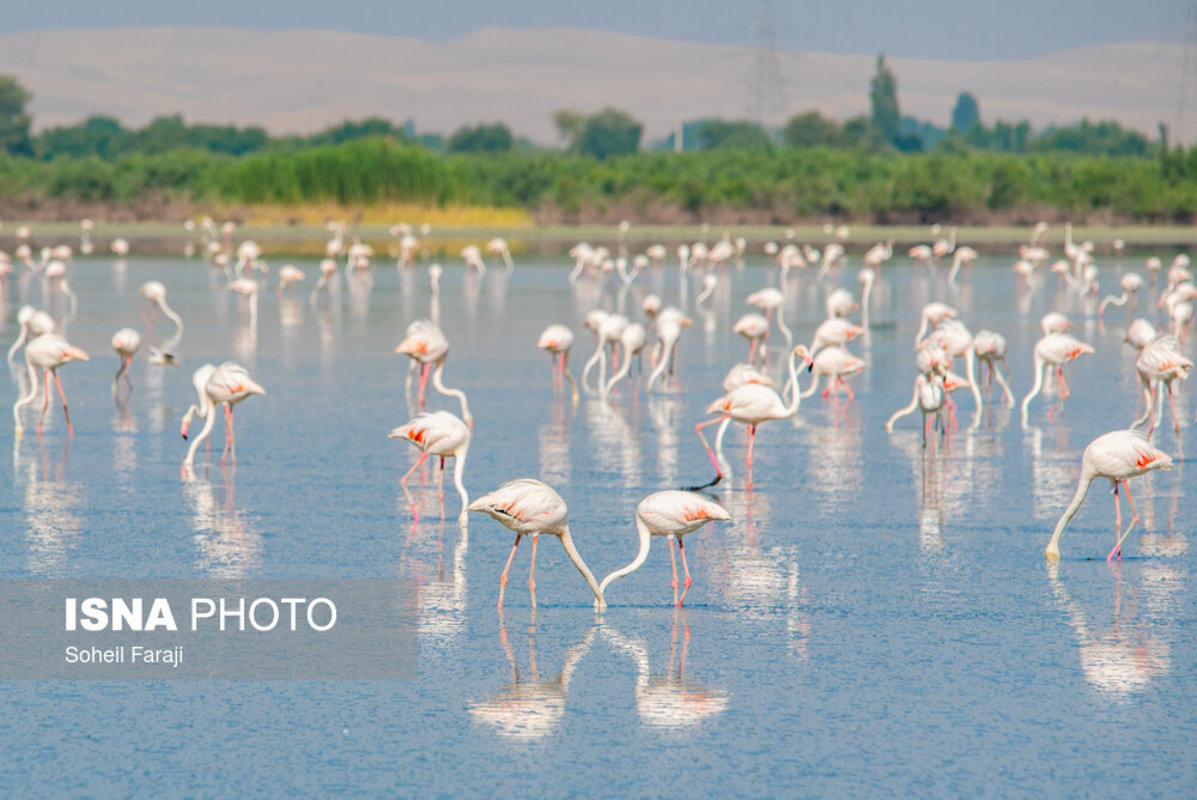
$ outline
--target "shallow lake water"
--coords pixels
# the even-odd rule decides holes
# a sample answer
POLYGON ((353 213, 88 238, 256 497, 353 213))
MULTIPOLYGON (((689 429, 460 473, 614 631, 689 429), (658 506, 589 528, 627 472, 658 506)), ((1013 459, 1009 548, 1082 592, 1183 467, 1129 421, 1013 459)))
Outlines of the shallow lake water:
MULTIPOLYGON (((540 542, 535 611, 526 590, 527 544, 517 553, 502 615, 496 609, 498 580, 514 536, 481 514, 457 526, 458 495, 447 485, 442 523, 431 465, 413 475, 418 525, 397 481, 417 452, 386 433, 414 415, 405 358, 393 352, 409 321, 431 314, 426 264, 403 270, 381 262, 371 287, 339 279, 335 294, 308 304, 315 262, 298 262, 309 281, 290 297, 263 289, 256 328, 220 273, 195 260, 78 260, 72 270, 79 305, 65 332, 93 358, 61 369, 76 435, 52 403, 40 438, 34 410, 25 410, 26 436, 0 435, 13 456, 0 462, 0 571, 6 577, 395 577, 410 580, 418 605, 419 671, 417 680, 378 682, 0 682, 0 780, 14 796, 151 794, 225 796, 356 792, 410 796, 582 796, 1015 795, 1188 796, 1197 778, 1197 703, 1191 466, 1132 481, 1142 521, 1119 564, 1104 561, 1113 539, 1113 501, 1102 481, 1064 535, 1059 566, 1045 566, 1043 547, 1075 488, 1085 444, 1137 416, 1138 386, 1122 308, 1098 324, 1092 305, 1049 279, 1020 291, 1003 255, 980 260, 956 288, 899 258, 884 267, 872 301, 870 338, 851 347, 868 361, 846 413, 817 395, 804 400, 796 418, 760 426, 751 492, 744 478, 743 428, 732 428, 725 447, 733 475, 709 491, 734 517, 686 537, 693 584, 683 610, 673 609, 668 552, 659 539, 642 569, 612 586, 603 615, 556 540, 540 542), (1015 411, 990 405, 978 416, 968 392, 957 393, 959 430, 924 452, 917 413, 886 434, 883 422, 910 399, 918 308, 932 299, 956 305, 968 327, 1004 333, 1016 398, 1028 391, 1041 314, 1064 309, 1096 351, 1067 368, 1073 393, 1061 417, 1047 419, 1051 396, 1033 401, 1025 429, 1015 411), (269 392, 237 406, 237 467, 219 467, 220 431, 192 474, 181 474, 180 416, 194 399, 190 373, 201 362, 240 361, 269 392), (142 327, 140 284, 161 279, 186 325, 179 369, 134 362, 132 400, 118 408, 109 389, 117 362, 107 342, 119 326, 142 327)), ((452 345, 444 382, 467 391, 476 422, 464 480, 473 497, 516 477, 541 477, 565 497, 579 550, 600 577, 635 555, 634 507, 648 492, 707 482, 712 468, 693 429, 747 343, 730 331, 748 293, 779 280, 762 258, 723 271, 709 303, 695 309, 696 277, 680 288, 676 266, 643 274, 630 291, 566 278, 571 263, 540 259, 478 277, 446 265, 438 318, 452 345), (675 377, 651 397, 620 385, 606 403, 584 394, 576 410, 552 391, 549 357, 534 346, 545 325, 561 321, 575 330, 575 375, 595 346, 580 322, 589 308, 623 309, 636 320, 644 292, 690 301, 675 377)), ((813 271, 790 273, 784 311, 798 341, 809 341, 830 285, 858 290, 855 265, 818 282, 813 271)), ((11 286, 0 343, 13 341, 17 304, 44 301, 39 285, 26 279, 11 286)), ((1177 395, 1184 442, 1193 449, 1190 391, 1177 395)), ((1175 455, 1180 450, 1167 418, 1154 442, 1175 455)), ((1103 294, 1116 285, 1121 266, 1100 261, 1103 294)), ((25 376, 18 356, 7 395, 14 400, 25 376)), ((459 411, 455 400, 430 392, 429 407, 459 411)), ((174 326, 158 315, 153 336, 167 339, 174 326)))

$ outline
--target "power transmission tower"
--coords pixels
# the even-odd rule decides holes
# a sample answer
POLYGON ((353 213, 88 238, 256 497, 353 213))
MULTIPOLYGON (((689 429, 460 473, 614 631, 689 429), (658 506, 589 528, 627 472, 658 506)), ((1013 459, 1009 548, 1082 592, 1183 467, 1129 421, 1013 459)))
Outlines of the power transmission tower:
POLYGON ((760 7, 752 23, 754 42, 752 61, 747 78, 746 112, 748 117, 767 129, 771 117, 784 115, 786 111, 785 82, 781 69, 778 42, 778 32, 788 27, 776 15, 771 0, 762 0, 760 7))

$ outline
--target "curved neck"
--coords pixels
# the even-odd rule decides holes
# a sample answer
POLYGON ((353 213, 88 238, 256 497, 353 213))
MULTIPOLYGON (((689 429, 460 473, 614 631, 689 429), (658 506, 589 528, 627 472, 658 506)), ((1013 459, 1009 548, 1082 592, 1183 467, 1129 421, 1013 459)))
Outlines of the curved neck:
POLYGON ((786 339, 787 348, 792 349, 793 347, 792 335, 790 329, 785 325, 783 317, 783 309, 779 306, 777 310, 777 320, 779 328, 782 332, 786 339))
POLYGON ((610 391, 616 383, 626 376, 630 370, 632 359, 632 355, 631 348, 624 346, 624 358, 619 370, 615 373, 609 381, 602 385, 601 397, 605 400, 610 391))
POLYGON ((1085 499, 1089 488, 1095 476, 1086 468, 1082 468, 1082 474, 1072 501, 1059 520, 1045 551, 1047 556, 1053 558, 1059 558, 1058 542, 1063 531, 1069 522, 1077 512, 1085 499))
POLYGON ((186 467, 192 465, 195 453, 198 448, 199 444, 209 436, 214 425, 216 416, 210 398, 208 401, 209 405, 204 426, 198 436, 192 441, 185 459, 183 463, 186 467))
POLYGON ((17 339, 13 344, 8 352, 8 361, 11 362, 14 358, 16 352, 26 341, 28 334, 28 327, 22 324, 20 333, 17 339))
POLYGON ((442 359, 438 364, 432 376, 432 382, 434 387, 441 393, 448 396, 454 396, 458 398, 461 404, 462 410, 462 418, 468 425, 472 423, 472 416, 469 411, 468 404, 464 390, 447 388, 443 383, 441 375, 444 367, 444 360, 442 359))
POLYGON ((183 332, 184 327, 181 317, 169 306, 164 298, 158 302, 163 312, 163 313, 177 325, 176 337, 181 337, 183 332))
POLYGON ((983 399, 980 390, 976 372, 976 355, 975 348, 971 339, 965 354, 966 368, 966 375, 970 383, 970 387, 976 404, 976 411, 979 415, 983 408, 983 399))
POLYGON ((666 338, 660 338, 660 342, 662 350, 661 358, 656 368, 650 376, 646 389, 646 393, 650 393, 654 383, 662 374, 667 368, 670 360, 673 345, 676 341, 676 339, 671 340, 666 338))
POLYGON ((1032 388, 1022 401, 1021 408, 1022 422, 1025 427, 1027 421, 1029 403, 1040 391, 1042 387, 1046 368, 1046 364, 1037 352, 1034 356, 1035 376, 1035 380, 1032 388))
POLYGON ((791 350, 790 356, 788 361, 789 379, 787 386, 790 393, 790 400, 786 407, 786 417, 793 416, 797 413, 800 403, 801 397, 798 389, 797 368, 796 364, 797 360, 797 355, 791 350))
POLYGON ((603 580, 599 587, 599 595, 603 594, 611 583, 634 572, 642 566, 646 560, 649 552, 651 540, 651 533, 637 514, 636 524, 639 540, 639 546, 637 554, 633 561, 627 565, 608 574, 603 580))
POLYGON ((455 455, 454 476, 454 482, 461 498, 461 509, 459 517, 459 523, 465 523, 467 519, 467 511, 469 504, 469 500, 468 493, 464 485, 463 480, 464 467, 468 452, 468 444, 461 448, 461 451, 455 455))
POLYGON ((560 536, 561 541, 570 559, 582 575, 596 599, 596 608, 601 609, 606 608, 606 603, 601 588, 574 545, 567 525, 560 536))

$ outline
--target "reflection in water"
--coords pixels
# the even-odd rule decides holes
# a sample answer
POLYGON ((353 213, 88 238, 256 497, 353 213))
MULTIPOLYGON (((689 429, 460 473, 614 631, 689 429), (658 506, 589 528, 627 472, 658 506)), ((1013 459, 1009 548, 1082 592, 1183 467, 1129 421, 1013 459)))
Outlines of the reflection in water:
POLYGON ((126 396, 122 401, 118 399, 112 425, 114 434, 113 439, 112 467, 114 476, 121 491, 126 494, 135 494, 134 474, 137 470, 138 461, 136 447, 138 428, 137 420, 132 414, 129 407, 130 398, 126 396))
MULTIPOLYGON (((431 648, 439 652, 447 652, 453 641, 465 633, 467 594, 466 558, 468 551, 468 530, 465 526, 455 527, 459 532, 459 538, 452 550, 449 565, 444 560, 444 536, 446 527, 443 519, 436 534, 436 563, 434 569, 412 553, 413 547, 406 547, 400 557, 401 571, 413 579, 417 587, 418 626, 421 648, 431 648)), ((414 538, 409 538, 409 545, 419 544, 414 538)))
POLYGON ((1064 424, 1050 430, 1056 440, 1050 446, 1044 447, 1045 430, 1036 426, 1027 427, 1024 437, 1024 449, 1028 449, 1031 457, 1033 510, 1036 518, 1057 518, 1063 508, 1067 507, 1074 493, 1080 468, 1080 452, 1068 447, 1068 431, 1064 424))
POLYGON ((647 647, 641 641, 624 636, 607 623, 602 624, 603 635, 616 650, 631 657, 636 665, 635 701, 637 712, 643 724, 651 728, 674 729, 692 728, 719 715, 727 708, 731 696, 723 689, 710 689, 688 680, 684 676, 691 636, 690 628, 685 619, 685 612, 675 610, 672 628, 668 668, 664 675, 652 677, 647 647), (679 653, 679 623, 681 627, 681 640, 679 653))
POLYGON ((1047 569, 1053 595, 1066 613, 1078 643, 1081 667, 1086 681, 1099 693, 1112 699, 1123 699, 1146 688, 1155 679, 1168 673, 1171 668, 1170 649, 1166 640, 1153 634, 1154 624, 1138 608, 1140 596, 1147 611, 1168 619, 1176 612, 1174 596, 1182 584, 1179 573, 1167 568, 1167 578, 1161 581, 1158 568, 1142 572, 1143 580, 1137 590, 1127 590, 1125 595, 1120 563, 1110 567, 1114 581, 1112 623, 1106 628, 1095 627, 1096 614, 1089 616, 1082 605, 1071 597, 1059 575, 1059 562, 1048 562, 1047 569))
MULTIPOLYGON (((682 403, 678 395, 649 395, 646 403, 650 418, 657 435, 657 464, 656 471, 658 485, 672 486, 678 483, 678 462, 679 428, 690 428, 681 424, 682 403)), ((695 442, 693 446, 701 447, 700 443, 695 442)))
POLYGON ((551 421, 546 422, 538 428, 539 474, 542 480, 550 485, 565 485, 570 483, 571 476, 570 441, 570 422, 573 416, 573 411, 567 418, 563 406, 554 402, 551 421))
POLYGON ((219 503, 213 486, 207 479, 207 467, 199 467, 199 473, 188 465, 182 468, 184 500, 193 518, 193 526, 196 532, 194 539, 199 560, 198 567, 213 577, 242 577, 252 573, 259 563, 262 553, 262 536, 256 525, 248 519, 245 511, 234 507, 234 471, 223 469, 225 500, 223 504, 219 503))
POLYGON ((567 650, 562 668, 554 679, 540 679, 535 644, 535 612, 533 611, 528 634, 529 669, 527 676, 522 674, 517 664, 502 615, 500 615, 500 639, 506 656, 513 673, 513 681, 492 692, 487 700, 469 703, 469 714, 475 722, 492 725, 498 735, 512 739, 529 740, 543 739, 555 731, 564 715, 569 685, 580 660, 590 649, 598 629, 597 624, 590 627, 581 642, 567 650))
MULTIPOLYGON (((70 447, 70 439, 64 443, 60 461, 52 467, 44 438, 37 441, 39 454, 37 459, 30 458, 24 466, 23 508, 27 518, 27 539, 29 548, 27 570, 34 575, 59 575, 66 569, 65 559, 68 548, 83 532, 83 522, 78 513, 86 500, 81 484, 67 480, 66 473, 70 447)), ((14 475, 16 486, 22 483, 21 438, 14 441, 14 475)))
POLYGON ((593 456, 600 467, 606 472, 621 474, 624 488, 636 488, 642 486, 640 439, 638 431, 633 428, 619 411, 605 401, 591 399, 587 401, 585 411, 595 449, 593 456))

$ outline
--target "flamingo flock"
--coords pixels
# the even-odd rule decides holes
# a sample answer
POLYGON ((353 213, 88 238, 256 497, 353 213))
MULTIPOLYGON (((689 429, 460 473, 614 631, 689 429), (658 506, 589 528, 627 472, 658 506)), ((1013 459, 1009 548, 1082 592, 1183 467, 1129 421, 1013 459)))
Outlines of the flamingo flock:
MULTIPOLYGON (((408 357, 407 388, 418 375, 413 417, 387 434, 412 444, 419 456, 399 479, 414 525, 420 521, 420 505, 408 487, 430 456, 439 459, 437 493, 443 519, 445 461, 453 460, 453 483, 460 497, 459 524, 466 525, 470 512, 487 514, 516 535, 499 580, 498 607, 502 607, 510 569, 522 538, 531 536, 530 597, 535 607, 537 540, 542 533, 557 537, 601 610, 614 583, 645 564, 653 536, 669 541, 674 605, 684 604, 693 583, 682 539, 713 521, 732 522, 728 509, 703 491, 754 491, 758 427, 771 421, 769 441, 790 442, 812 415, 828 415, 835 427, 859 425, 861 405, 878 409, 872 332, 899 324, 870 321, 896 242, 878 242, 862 252, 859 273, 852 273, 847 230, 819 246, 764 242, 767 284, 746 294, 747 312, 732 321, 731 274, 742 269, 753 245, 732 236, 677 245, 675 267, 662 243, 633 254, 623 226, 613 249, 581 243, 572 248, 559 285, 571 289, 589 357, 576 381, 568 361, 577 337, 568 321, 543 320, 540 338, 529 342, 551 356, 553 397, 570 400, 560 413, 576 413, 584 394, 588 408, 648 407, 650 415, 673 403, 691 417, 698 438, 715 472, 713 480, 691 489, 669 488, 651 492, 636 506, 637 551, 632 561, 599 580, 578 551, 562 495, 538 478, 513 479, 471 501, 467 487, 467 456, 472 445, 485 453, 492 430, 474 420, 466 390, 445 384, 452 329, 440 325, 442 266, 428 267, 431 313, 410 318, 392 353, 408 357), (735 336, 749 340, 745 362, 728 364, 720 395, 692 384, 690 351, 704 338, 740 351, 735 336), (722 446, 732 421, 745 427, 744 481, 733 481, 722 446), (665 272, 677 272, 678 300, 667 303, 658 292, 665 272), (427 384, 456 404, 455 412, 428 408, 427 384), (825 318, 793 314, 805 292, 806 306, 822 304, 825 318), (823 406, 803 407, 824 383, 823 406), (692 392, 706 397, 700 408, 684 405, 692 392), (714 448, 703 431, 718 424, 714 448), (768 363, 784 340, 784 357, 768 363), (674 542, 683 568, 678 578, 674 542)), ((1126 342, 1132 346, 1142 408, 1110 422, 1127 427, 1097 436, 1083 452, 1079 483, 1044 552, 1049 560, 1058 558, 1061 534, 1079 510, 1094 479, 1107 478, 1115 490, 1117 534, 1109 558, 1116 558, 1138 518, 1127 481, 1170 466, 1179 459, 1184 425, 1174 399, 1193 366, 1185 350, 1197 294, 1185 259, 1175 258, 1153 303, 1139 303, 1164 265, 1146 263, 1149 279, 1125 270, 1117 281, 1122 292, 1097 301, 1100 272, 1094 244, 1075 241, 1066 227, 1063 255, 1042 275, 1052 258, 1045 228, 1040 226, 1017 252, 1015 289, 1028 311, 1053 282, 1068 311, 1103 324, 1108 306, 1126 307, 1126 342), (1166 393, 1177 458, 1153 444, 1166 393), (1122 529, 1119 495, 1131 502, 1132 522, 1122 529), (1158 325, 1136 315, 1143 306, 1154 312, 1158 325)), ((925 302, 904 312, 887 305, 886 314, 918 329, 893 358, 914 365, 911 401, 888 417, 883 430, 893 434, 902 418, 920 411, 924 459, 935 459, 936 442, 958 433, 955 392, 973 405, 972 430, 1015 406, 1014 383, 1028 385, 1018 415, 1025 430, 1044 412, 1031 406, 1042 395, 1055 396, 1044 417, 1057 425, 1072 392, 1065 371, 1081 357, 1116 358, 1073 334, 1073 320, 1060 309, 1048 309, 1038 320, 1044 334, 1028 353, 1013 353, 1003 332, 968 327, 967 289, 976 278, 979 256, 953 229, 905 251, 920 267, 925 302), (962 360, 963 376, 951 371, 962 360)), ((49 310, 21 307, 9 361, 23 348, 28 382, 13 406, 15 435, 24 433, 22 411, 42 399, 37 432, 42 435, 54 378, 69 436, 75 432, 58 369, 91 357, 65 338, 65 328, 87 303, 70 289, 71 251, 22 245, 15 258, 41 279, 49 310)), ((197 228, 222 289, 244 298, 250 332, 259 328, 259 302, 293 303, 291 289, 306 282, 305 272, 291 263, 277 269, 277 291, 261 296, 270 272, 263 247, 250 239, 235 243, 236 226, 205 221, 197 228)), ((204 364, 191 373, 195 401, 184 413, 179 432, 189 445, 182 466, 189 470, 213 431, 219 407, 225 418, 225 445, 219 463, 236 464, 235 407, 266 390, 237 360, 204 364), (204 423, 197 436, 189 430, 197 417, 204 423)), ((180 364, 185 322, 168 302, 165 280, 143 282, 142 328, 123 326, 110 339, 119 364, 112 380, 113 399, 126 404, 134 389, 130 367, 146 342, 150 366, 180 364), (160 313, 174 324, 162 341, 154 326, 160 313)), ((366 304, 375 283, 376 250, 342 224, 334 224, 309 297, 312 306, 339 306, 341 285, 366 304)), ((509 241, 498 237, 459 250, 467 285, 504 280, 515 266, 509 241), (487 256, 501 268, 488 275, 487 256)), ((392 253, 403 277, 428 253, 412 226, 395 226, 392 253)), ((453 369, 469 387, 470 363, 453 369)), ((82 240, 94 252, 91 227, 84 225, 82 240)), ((694 440, 686 457, 702 463, 694 440)))

